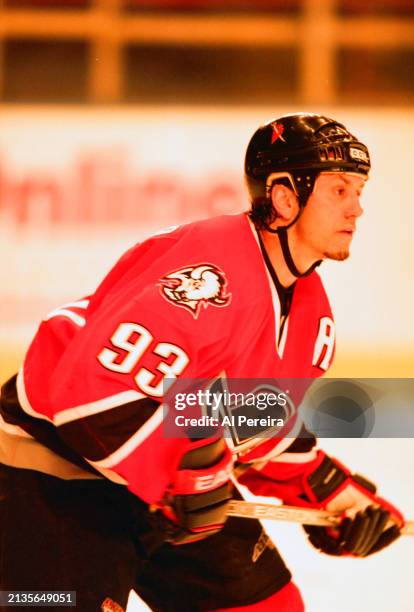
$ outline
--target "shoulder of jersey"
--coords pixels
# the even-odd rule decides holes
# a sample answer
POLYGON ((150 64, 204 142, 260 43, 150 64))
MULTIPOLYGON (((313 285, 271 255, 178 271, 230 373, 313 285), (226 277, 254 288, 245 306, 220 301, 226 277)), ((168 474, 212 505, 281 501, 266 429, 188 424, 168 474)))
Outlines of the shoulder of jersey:
POLYGON ((234 306, 233 308, 245 310, 247 304, 263 299, 266 280, 263 263, 259 248, 245 214, 225 215, 185 225, 177 229, 174 233, 175 243, 169 252, 159 262, 164 269, 158 269, 160 276, 158 280, 161 286, 161 294, 171 304, 188 309, 189 299, 196 306, 197 318, 202 304, 234 306))
POLYGON ((230 232, 241 231, 247 226, 247 221, 244 213, 237 213, 217 216, 196 221, 177 226, 173 226, 162 230, 152 235, 149 239, 158 238, 163 238, 169 236, 175 240, 186 234, 190 233, 218 235, 223 234, 230 238, 230 232))

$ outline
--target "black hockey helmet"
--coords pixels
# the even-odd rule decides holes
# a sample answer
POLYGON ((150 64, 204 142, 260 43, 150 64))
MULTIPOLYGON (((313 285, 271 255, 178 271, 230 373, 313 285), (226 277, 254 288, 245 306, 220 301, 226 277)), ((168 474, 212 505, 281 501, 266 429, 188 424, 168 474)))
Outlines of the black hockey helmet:
MULTIPOLYGON (((322 172, 352 172, 367 177, 370 169, 370 159, 367 147, 348 131, 345 126, 333 119, 317 114, 298 113, 284 116, 259 127, 253 135, 247 148, 245 160, 245 175, 251 203, 253 220, 260 213, 263 220, 264 212, 271 213, 270 193, 272 185, 277 182, 287 182, 298 197, 300 208, 304 207, 313 189, 316 178, 322 172), (255 211, 255 207, 261 207, 262 211, 255 211)), ((261 223, 265 228, 267 223, 261 223)), ((268 223, 274 220, 270 218, 268 223)))

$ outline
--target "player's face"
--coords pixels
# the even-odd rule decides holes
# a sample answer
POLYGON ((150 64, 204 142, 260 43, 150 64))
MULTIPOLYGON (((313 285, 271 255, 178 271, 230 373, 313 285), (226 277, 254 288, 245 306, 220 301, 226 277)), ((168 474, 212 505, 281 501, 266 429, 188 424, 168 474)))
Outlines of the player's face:
POLYGON ((315 182, 314 189, 296 225, 299 240, 309 254, 318 259, 328 258, 338 260, 345 260, 349 255, 349 249, 356 227, 356 220, 363 212, 360 203, 360 197, 365 181, 361 176, 348 173, 322 173, 315 182))

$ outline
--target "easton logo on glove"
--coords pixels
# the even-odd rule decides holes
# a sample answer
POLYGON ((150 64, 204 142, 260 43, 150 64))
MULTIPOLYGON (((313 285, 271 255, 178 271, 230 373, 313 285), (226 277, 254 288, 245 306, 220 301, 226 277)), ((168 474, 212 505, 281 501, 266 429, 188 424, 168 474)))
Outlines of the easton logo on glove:
POLYGON ((180 470, 177 474, 177 478, 172 489, 176 493, 183 493, 187 494, 210 490, 218 487, 228 481, 233 470, 233 461, 229 451, 215 468, 219 470, 212 473, 211 468, 204 470, 180 470))
POLYGON ((198 446, 184 455, 174 479, 158 507, 170 523, 166 527, 166 539, 173 544, 183 544, 206 538, 222 529, 227 519, 227 509, 228 503, 232 497, 232 487, 230 476, 233 470, 233 461, 231 452, 223 438, 212 441, 202 441, 198 446))

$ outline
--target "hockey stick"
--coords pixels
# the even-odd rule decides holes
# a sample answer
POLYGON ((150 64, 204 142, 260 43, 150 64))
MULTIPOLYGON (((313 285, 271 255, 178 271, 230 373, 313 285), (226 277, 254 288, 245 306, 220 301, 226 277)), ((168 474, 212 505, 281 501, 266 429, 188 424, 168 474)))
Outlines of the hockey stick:
MULTIPOLYGON (((271 504, 267 504, 236 500, 229 501, 228 515, 246 518, 259 519, 265 519, 296 522, 296 523, 320 526, 335 526, 339 521, 339 515, 323 510, 271 504)), ((414 521, 407 521, 401 532, 405 535, 414 535, 414 521)))

